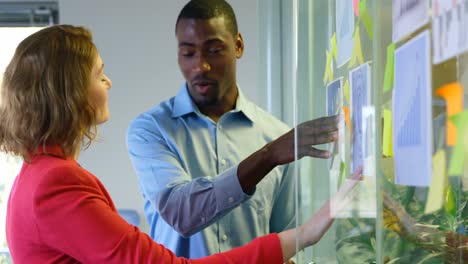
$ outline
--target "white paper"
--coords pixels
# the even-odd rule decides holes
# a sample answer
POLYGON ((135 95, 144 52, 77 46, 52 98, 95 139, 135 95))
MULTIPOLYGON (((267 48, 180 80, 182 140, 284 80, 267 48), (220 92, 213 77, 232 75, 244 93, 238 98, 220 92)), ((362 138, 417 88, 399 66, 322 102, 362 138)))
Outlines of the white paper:
POLYGON ((375 150, 376 133, 375 130, 375 108, 372 106, 365 106, 362 110, 362 142, 363 164, 363 176, 375 177, 376 173, 375 168, 376 161, 375 150))
POLYGON ((432 33, 433 31, 432 41, 434 49, 433 52, 433 59, 435 64, 437 64, 458 55, 463 52, 468 50, 468 34, 465 33, 468 26, 468 2, 464 1, 457 4, 451 1, 441 0, 433 0, 433 10, 432 33))
POLYGON ((395 69, 394 74, 395 80, 393 94, 393 146, 395 166, 395 184, 414 186, 429 186, 432 173, 432 131, 431 122, 432 118, 431 77, 430 46, 428 31, 424 31, 395 51, 395 69))
POLYGON ((393 10, 392 14, 393 16, 393 42, 397 42, 402 38, 410 34, 429 22, 429 18, 428 14, 429 10, 429 0, 392 0, 392 4, 393 10))
POLYGON ((351 107, 350 111, 351 127, 351 164, 350 168, 352 173, 358 168, 363 165, 364 156, 362 150, 363 143, 362 141, 363 135, 362 126, 363 121, 362 118, 362 113, 363 107, 370 105, 370 92, 371 80, 370 63, 365 63, 349 72, 350 88, 350 101, 351 107))
POLYGON ((354 11, 351 0, 336 0, 336 27, 337 49, 337 64, 339 68, 346 63, 351 58, 353 45, 354 19, 354 11))

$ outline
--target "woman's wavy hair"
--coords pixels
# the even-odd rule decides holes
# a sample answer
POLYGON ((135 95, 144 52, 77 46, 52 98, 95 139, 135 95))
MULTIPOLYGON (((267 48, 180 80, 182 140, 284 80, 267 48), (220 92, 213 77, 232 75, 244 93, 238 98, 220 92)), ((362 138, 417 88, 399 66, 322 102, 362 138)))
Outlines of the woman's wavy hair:
POLYGON ((82 145, 87 148, 96 137, 96 120, 95 111, 88 100, 91 72, 98 54, 97 49, 93 42, 91 33, 86 28, 67 25, 55 25, 43 29, 29 36, 19 44, 11 61, 5 71, 0 92, 0 150, 12 154, 22 156, 24 160, 29 161, 30 156, 37 151, 45 151, 45 147, 49 145, 59 145, 66 156, 73 155, 74 150, 82 145))

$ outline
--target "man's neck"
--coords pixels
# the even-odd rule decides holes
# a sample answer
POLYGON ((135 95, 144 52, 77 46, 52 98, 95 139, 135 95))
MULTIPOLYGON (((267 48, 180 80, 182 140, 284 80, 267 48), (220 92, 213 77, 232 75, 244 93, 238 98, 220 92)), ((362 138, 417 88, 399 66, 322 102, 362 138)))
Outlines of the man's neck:
POLYGON ((223 114, 232 110, 235 109, 238 96, 238 92, 237 87, 230 94, 226 94, 217 104, 208 106, 204 106, 200 107, 199 105, 199 110, 204 114, 209 117, 216 123, 217 123, 223 114))

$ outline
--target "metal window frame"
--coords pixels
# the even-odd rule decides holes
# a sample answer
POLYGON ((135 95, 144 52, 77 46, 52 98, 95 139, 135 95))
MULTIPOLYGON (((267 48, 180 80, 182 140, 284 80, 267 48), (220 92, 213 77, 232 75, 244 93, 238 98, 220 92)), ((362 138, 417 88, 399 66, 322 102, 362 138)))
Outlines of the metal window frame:
POLYGON ((58 1, 0 1, 0 27, 13 27, 46 26, 59 23, 58 1))

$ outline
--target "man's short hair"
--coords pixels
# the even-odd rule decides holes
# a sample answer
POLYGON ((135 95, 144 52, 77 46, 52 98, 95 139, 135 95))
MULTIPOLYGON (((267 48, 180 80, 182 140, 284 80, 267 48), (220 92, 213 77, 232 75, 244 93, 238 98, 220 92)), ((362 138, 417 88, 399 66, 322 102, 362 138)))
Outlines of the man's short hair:
POLYGON ((226 22, 226 28, 235 36, 238 32, 238 28, 236 19, 235 14, 230 4, 224 0, 191 0, 185 5, 179 14, 176 23, 176 32, 177 30, 177 25, 181 19, 209 19, 219 17, 224 17, 226 22))

